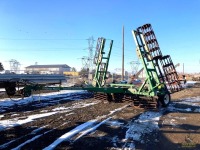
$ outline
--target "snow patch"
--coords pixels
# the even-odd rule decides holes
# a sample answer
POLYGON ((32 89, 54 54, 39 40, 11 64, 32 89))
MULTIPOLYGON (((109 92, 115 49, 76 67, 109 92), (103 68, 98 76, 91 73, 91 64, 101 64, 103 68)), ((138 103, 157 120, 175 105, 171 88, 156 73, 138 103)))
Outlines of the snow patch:
POLYGON ((196 81, 187 81, 186 84, 182 84, 183 89, 184 88, 188 88, 194 86, 194 83, 195 85, 196 81))
POLYGON ((13 117, 14 116, 19 116, 19 114, 12 114, 11 116, 13 117))
POLYGON ((123 146, 122 150, 135 150, 135 144, 132 140, 132 142, 128 142, 123 146))
POLYGON ((99 123, 93 127, 86 130, 80 133, 81 135, 78 136, 74 141, 75 141, 88 134, 94 131, 100 126, 112 118, 110 117, 106 119, 99 123))
POLYGON ((11 149, 14 150, 19 150, 25 145, 37 139, 43 135, 44 134, 39 134, 41 135, 38 135, 29 140, 28 140, 25 142, 21 144, 15 148, 11 149))
POLYGON ((69 139, 70 138, 76 134, 80 132, 89 126, 91 126, 98 120, 93 120, 89 121, 79 126, 78 126, 74 129, 68 132, 60 137, 47 147, 42 150, 49 150, 53 149, 58 145, 65 140, 69 139))
MULTIPOLYGON (((0 99, 0 103, 1 109, 0 107, 0 112, 4 112, 6 110, 3 108, 15 107, 17 105, 25 105, 29 104, 33 102, 44 101, 46 100, 48 105, 49 104, 50 104, 51 99, 58 98, 56 99, 62 98, 66 98, 66 100, 71 99, 73 99, 72 94, 76 93, 79 94, 86 93, 86 91, 80 90, 79 91, 75 90, 64 90, 62 91, 49 93, 39 94, 34 95, 30 97, 20 98, 11 99, 9 98, 0 99)), ((43 104, 38 104, 39 106, 41 105, 45 105, 45 103, 43 104)), ((58 99, 57 101, 59 101, 58 99)))
POLYGON ((148 111, 140 115, 138 119, 133 122, 131 122, 129 126, 127 132, 126 130, 126 134, 125 138, 129 140, 141 141, 139 140, 141 140, 141 136, 145 134, 147 134, 153 132, 155 130, 159 129, 158 124, 159 118, 160 118, 162 114, 161 112, 156 112, 148 111))
POLYGON ((51 110, 54 111, 62 111, 67 109, 69 108, 63 107, 58 107, 54 109, 51 110))
POLYGON ((200 112, 200 108, 198 108, 193 111, 195 112, 200 112))
POLYGON ((0 119, 4 117, 4 115, 0 115, 0 119))
POLYGON ((177 117, 169 115, 168 114, 168 118, 170 118, 182 120, 186 120, 186 117, 177 117))
POLYGON ((98 127, 106 122, 112 118, 108 116, 110 116, 116 112, 121 110, 127 107, 129 105, 126 105, 122 107, 114 110, 109 113, 108 115, 100 116, 93 120, 91 120, 80 125, 68 132, 63 135, 56 140, 51 144, 47 147, 43 149, 46 150, 51 150, 53 149, 58 145, 64 141, 68 140, 79 133, 80 134, 77 139, 82 137, 83 136, 96 130, 98 127), (100 119, 104 119, 102 118, 108 118, 104 120, 97 124, 97 123, 100 119), (86 131, 83 131, 84 130, 86 131))
POLYGON ((183 112, 191 112, 193 110, 190 108, 183 109, 181 108, 177 108, 171 105, 169 105, 167 109, 169 111, 174 112, 178 111, 183 112))
POLYGON ((177 120, 173 119, 166 118, 162 123, 162 125, 167 125, 176 126, 176 121, 177 120))
POLYGON ((0 131, 4 130, 8 128, 10 128, 21 125, 27 123, 34 121, 36 119, 45 117, 58 113, 56 112, 49 112, 51 113, 38 114, 27 116, 27 118, 25 119, 16 118, 12 119, 4 120, 0 120, 0 131))
MULTIPOLYGON (((91 103, 85 103, 83 102, 79 103, 75 103, 74 106, 70 107, 58 107, 51 110, 54 112, 48 112, 47 110, 41 111, 39 111, 43 114, 38 114, 27 116, 25 116, 25 119, 23 119, 19 117, 13 118, 15 119, 0 120, 0 131, 17 126, 34 121, 36 119, 37 119, 53 115, 59 113, 67 113, 69 114, 65 114, 68 115, 74 114, 72 113, 68 113, 72 111, 74 110, 74 109, 86 107, 97 104, 98 103, 100 102, 98 101, 91 103)), ((14 114, 12 115, 16 115, 18 114, 14 114)), ((3 115, 2 116, 3 118, 3 115)))
POLYGON ((119 127, 123 125, 125 123, 122 123, 116 120, 112 120, 114 121, 107 121, 106 124, 110 126, 119 127))
POLYGON ((200 106, 200 97, 198 96, 199 97, 194 97, 183 99, 175 103, 180 104, 184 104, 192 106, 200 106))
MULTIPOLYGON (((191 112, 193 111, 190 107, 191 106, 200 107, 200 98, 199 96, 197 97, 192 97, 180 100, 181 101, 174 102, 167 107, 167 110, 170 111, 174 112, 176 111, 187 112, 191 112), (175 105, 177 104, 183 104, 188 106, 189 108, 177 108, 175 105)), ((194 110, 196 112, 198 112, 198 108, 194 110)))
POLYGON ((31 134, 37 134, 35 133, 39 132, 47 127, 49 125, 44 125, 46 126, 43 126, 32 131, 31 134))
POLYGON ((94 101, 96 102, 89 103, 81 102, 73 104, 71 108, 70 106, 70 108, 74 109, 77 108, 75 109, 80 108, 86 107, 97 104, 101 101, 94 101))

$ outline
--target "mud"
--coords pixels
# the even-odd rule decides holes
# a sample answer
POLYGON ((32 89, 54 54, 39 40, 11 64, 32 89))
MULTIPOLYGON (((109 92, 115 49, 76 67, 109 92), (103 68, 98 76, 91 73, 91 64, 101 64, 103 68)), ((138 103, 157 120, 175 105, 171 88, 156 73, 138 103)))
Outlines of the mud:
MULTIPOLYGON (((103 101, 98 101, 90 98, 77 101, 73 100, 65 101, 48 105, 44 107, 36 107, 37 105, 30 103, 29 105, 11 108, 2 114, 1 120, 19 118, 24 119, 28 115, 38 114, 42 112, 52 112, 53 109, 60 107, 70 107, 78 105, 78 103, 91 103, 96 102, 96 104, 81 108, 77 108, 67 112, 59 113, 49 116, 37 119, 31 122, 16 126, 0 132, 0 145, 8 143, 5 147, 1 147, 0 149, 10 149, 15 148, 21 144, 27 142, 21 149, 43 149, 49 145, 62 135, 80 125, 88 121, 108 114, 115 109, 120 108, 126 105, 127 107, 110 115, 112 121, 116 121, 121 124, 113 126, 108 124, 103 124, 94 131, 75 141, 75 137, 67 140, 58 145, 55 149, 62 150, 68 149, 81 150, 99 150, 106 149, 110 150, 119 149, 124 149, 128 145, 134 144, 136 149, 156 150, 191 149, 200 149, 200 116, 199 112, 195 112, 196 106, 191 106, 190 109, 194 111, 177 111, 161 110, 164 112, 159 121, 159 130, 154 131, 149 134, 142 135, 142 139, 139 141, 130 140, 125 139, 126 132, 129 124, 138 118, 143 113, 147 110, 137 109, 131 106, 130 102, 118 103, 110 103, 103 101), (29 140, 36 137, 38 137, 34 140, 29 140), (37 132, 32 132, 37 130, 37 132)), ((200 96, 200 88, 197 84, 195 87, 188 88, 173 94, 171 96, 173 107, 187 110, 188 106, 176 102, 180 101, 184 98, 200 96)), ((43 101, 37 102, 42 103, 43 101)), ((102 121, 103 119, 98 120, 102 121)))

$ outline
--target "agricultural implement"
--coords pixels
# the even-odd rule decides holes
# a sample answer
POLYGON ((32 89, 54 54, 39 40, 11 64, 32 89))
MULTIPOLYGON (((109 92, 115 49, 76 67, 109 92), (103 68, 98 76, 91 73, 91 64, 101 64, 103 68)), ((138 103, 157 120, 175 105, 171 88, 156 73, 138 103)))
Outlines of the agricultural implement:
POLYGON ((136 51, 138 57, 142 63, 146 76, 146 77, 142 85, 138 87, 138 86, 131 84, 105 84, 106 75, 113 41, 111 41, 109 50, 106 57, 104 49, 104 44, 106 40, 102 38, 99 39, 97 45, 97 49, 95 57, 96 71, 91 88, 87 87, 87 90, 95 92, 94 97, 96 99, 104 99, 110 101, 120 102, 126 100, 132 100, 134 106, 142 108, 156 108, 160 104, 165 108, 170 102, 170 94, 177 91, 181 90, 181 87, 175 67, 169 55, 163 56, 162 54, 155 35, 153 30, 150 24, 146 24, 136 29, 138 30, 133 30, 132 32, 136 46, 136 51))
POLYGON ((133 106, 141 108, 152 109, 156 108, 160 105, 166 107, 170 102, 170 94, 177 91, 181 90, 181 87, 175 67, 170 56, 168 55, 163 56, 161 51, 157 40, 153 30, 150 24, 146 24, 132 31, 133 37, 136 45, 136 49, 137 55, 141 62, 143 66, 145 74, 145 80, 140 86, 132 84, 127 84, 115 83, 107 84, 106 82, 107 76, 106 78, 113 42, 113 40, 110 40, 110 43, 106 45, 106 38, 99 38, 97 42, 96 51, 94 59, 94 63, 96 64, 96 71, 91 85, 84 85, 80 87, 49 87, 38 85, 33 87, 29 85, 24 87, 24 91, 29 92, 29 96, 31 90, 68 90, 85 90, 90 91, 94 93, 94 98, 100 100, 105 100, 117 102, 121 102, 126 100, 133 101, 133 106))

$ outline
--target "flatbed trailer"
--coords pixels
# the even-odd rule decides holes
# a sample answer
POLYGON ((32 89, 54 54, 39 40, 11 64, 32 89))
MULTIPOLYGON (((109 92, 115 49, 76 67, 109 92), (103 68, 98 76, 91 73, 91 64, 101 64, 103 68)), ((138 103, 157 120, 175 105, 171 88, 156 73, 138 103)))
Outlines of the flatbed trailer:
POLYGON ((66 78, 64 75, 54 74, 42 74, 44 75, 38 74, 0 74, 0 88, 5 88, 5 90, 8 96, 20 95, 23 96, 30 96, 30 91, 24 92, 23 86, 26 90, 26 86, 32 87, 32 88, 38 85, 43 86, 45 85, 60 84, 63 82, 66 82, 66 78))

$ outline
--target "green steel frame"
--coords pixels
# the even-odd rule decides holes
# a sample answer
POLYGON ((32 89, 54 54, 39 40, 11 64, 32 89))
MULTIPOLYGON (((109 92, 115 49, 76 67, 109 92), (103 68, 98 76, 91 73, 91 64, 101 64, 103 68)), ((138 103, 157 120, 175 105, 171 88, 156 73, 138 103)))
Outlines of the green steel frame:
POLYGON ((99 38, 98 41, 97 45, 98 48, 96 56, 96 71, 93 80, 92 85, 88 85, 84 87, 75 88, 73 87, 45 87, 42 89, 53 90, 86 90, 94 92, 104 93, 111 94, 117 93, 122 94, 131 94, 149 96, 165 95, 168 91, 164 85, 164 83, 159 80, 158 74, 154 64, 152 60, 148 60, 147 55, 148 51, 146 48, 147 46, 143 39, 144 39, 143 35, 142 34, 138 32, 133 30, 132 32, 136 45, 136 50, 139 58, 143 65, 146 74, 146 78, 144 82, 139 88, 132 84, 111 84, 107 85, 105 84, 108 67, 113 43, 111 39, 110 45, 107 56, 105 56, 104 57, 105 53, 104 47, 105 48, 106 39, 103 38, 99 38))
MULTIPOLYGON (((150 44, 157 41, 154 34, 153 29, 152 31, 150 23, 138 28, 132 31, 133 37, 136 44, 136 49, 137 55, 141 62, 143 66, 145 73, 145 79, 143 83, 139 87, 132 84, 106 84, 106 76, 109 64, 110 57, 113 43, 112 39, 109 46, 108 51, 105 51, 105 47, 106 39, 104 38, 99 38, 97 42, 97 48, 95 56, 96 71, 91 85, 86 85, 83 87, 50 87, 38 86, 33 88, 38 90, 42 89, 49 90, 86 90, 98 93, 105 93, 109 95, 114 94, 126 94, 138 96, 142 96, 151 97, 158 96, 158 98, 163 97, 167 96, 166 95, 170 96, 170 91, 166 84, 166 78, 163 74, 163 71, 166 64, 161 67, 157 61, 162 61, 163 58, 157 42, 157 47, 152 47, 150 44), (154 55, 153 52, 157 52, 157 55, 154 55), (145 31, 147 28, 147 32, 145 31), (163 70, 161 69, 163 66, 163 70), (152 37, 149 39, 147 38, 152 37)), ((31 91, 31 86, 27 86, 23 91, 31 91)), ((171 79, 170 76, 168 78, 171 79)), ((171 76, 171 71, 170 74, 171 76)))
POLYGON ((104 51, 106 39, 102 38, 99 38, 98 41, 100 43, 97 43, 98 47, 97 45, 97 49, 96 53, 97 57, 95 64, 96 62, 96 70, 95 75, 93 79, 92 85, 95 87, 101 87, 105 85, 106 76, 108 68, 109 61, 111 53, 113 42, 113 40, 110 41, 110 45, 107 56, 103 56, 105 55, 105 49, 104 51))

